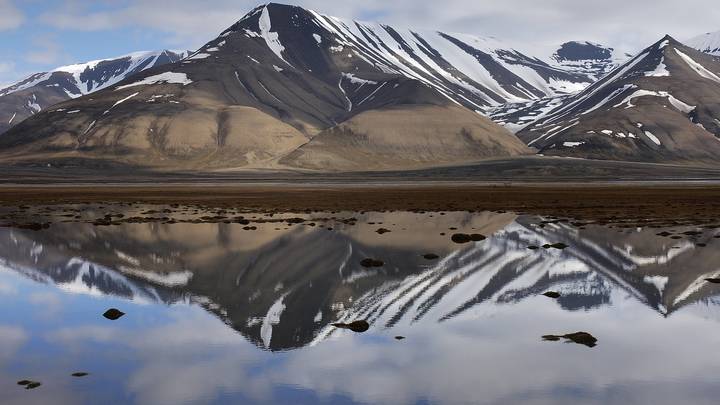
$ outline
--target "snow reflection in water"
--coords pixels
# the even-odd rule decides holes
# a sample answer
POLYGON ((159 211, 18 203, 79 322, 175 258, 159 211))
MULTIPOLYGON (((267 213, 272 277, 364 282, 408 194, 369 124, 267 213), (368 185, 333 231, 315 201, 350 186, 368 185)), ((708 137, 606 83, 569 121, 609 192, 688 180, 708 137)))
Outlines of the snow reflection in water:
POLYGON ((659 229, 618 229, 589 225, 579 228, 563 222, 540 225, 540 218, 490 213, 449 213, 442 215, 407 213, 356 213, 357 225, 334 223, 332 231, 320 226, 260 224, 255 232, 234 224, 132 224, 99 228, 86 224, 56 224, 43 232, 0 228, 0 389, 2 402, 41 403, 206 403, 211 402, 300 403, 415 403, 419 402, 466 403, 647 403, 712 402, 718 391, 720 360, 706 354, 720 345, 718 295, 720 286, 703 280, 718 275, 719 241, 710 230, 676 240, 657 235, 659 229), (560 335, 586 330, 598 339, 596 347, 542 341, 541 335, 560 335), (363 334, 333 327, 332 323, 367 319, 371 328, 363 334), (453 232, 481 233, 489 237, 483 241, 457 245, 449 240, 453 232), (116 321, 108 321, 100 315, 112 306, 128 314, 116 321), (29 393, 14 383, 24 378, 44 383, 29 393), (365 257, 383 260, 383 267, 365 268, 359 264, 365 257), (565 249, 527 249, 559 242, 570 246, 565 249), (541 295, 550 290, 561 293, 556 300, 541 295), (69 376, 78 370, 91 373, 82 379, 69 376), (376 234, 380 225, 392 232, 376 234))

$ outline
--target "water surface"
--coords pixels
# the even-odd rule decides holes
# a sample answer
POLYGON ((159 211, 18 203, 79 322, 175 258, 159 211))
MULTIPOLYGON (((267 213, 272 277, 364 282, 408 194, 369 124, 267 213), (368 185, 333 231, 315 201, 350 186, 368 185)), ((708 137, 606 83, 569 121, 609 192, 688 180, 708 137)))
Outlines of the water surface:
POLYGON ((602 225, 505 213, 430 212, 245 214, 246 221, 165 221, 117 224, 58 222, 43 230, 0 228, 0 400, 4 403, 72 404, 123 403, 162 404, 195 403, 389 403, 571 404, 614 403, 716 403, 720 392, 720 286, 704 279, 720 276, 720 243, 714 228, 685 225, 667 228, 602 225), (561 335, 582 331, 598 339, 594 347, 568 342, 542 340, 542 335, 561 335), (333 323, 367 319, 371 328, 363 334, 334 327, 333 323), (488 239, 460 244, 451 241, 453 233, 482 234, 488 239), (114 322, 101 316, 109 307, 127 314, 114 322), (28 391, 15 382, 26 379, 43 383, 28 391), (383 261, 382 267, 363 267, 360 262, 369 258, 383 261), (541 295, 549 290, 561 294, 557 300, 541 295), (541 247, 553 243, 563 243, 567 248, 541 247), (72 377, 73 372, 88 372, 85 377, 72 377))

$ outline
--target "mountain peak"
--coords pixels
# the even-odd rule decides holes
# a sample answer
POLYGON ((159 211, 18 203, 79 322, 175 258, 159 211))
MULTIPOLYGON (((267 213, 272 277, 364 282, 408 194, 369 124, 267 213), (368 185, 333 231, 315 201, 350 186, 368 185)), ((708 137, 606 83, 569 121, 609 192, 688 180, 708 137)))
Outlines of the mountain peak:
POLYGON ((673 46, 682 45, 682 44, 669 34, 665 34, 658 42, 659 43, 665 42, 666 41, 673 46))
POLYGON ((715 162, 720 151, 720 145, 717 141, 720 130, 720 126, 715 118, 720 112, 716 104, 710 102, 720 90, 720 62, 683 44, 666 34, 659 40, 597 82, 576 94, 558 101, 546 111, 531 116, 524 110, 518 121, 509 121, 515 125, 527 125, 517 134, 530 145, 539 149, 543 153, 587 158, 646 161, 690 161, 715 162), (522 122, 527 116, 530 123, 522 122))

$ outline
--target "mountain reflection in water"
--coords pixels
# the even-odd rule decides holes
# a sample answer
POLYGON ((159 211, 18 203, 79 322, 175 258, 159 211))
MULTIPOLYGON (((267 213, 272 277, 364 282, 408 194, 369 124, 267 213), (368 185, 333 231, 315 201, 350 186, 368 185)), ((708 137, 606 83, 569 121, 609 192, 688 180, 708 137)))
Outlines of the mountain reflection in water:
POLYGON ((544 223, 541 218, 503 213, 352 213, 358 224, 259 224, 253 232, 237 224, 130 224, 102 227, 78 223, 59 223, 41 231, 0 228, 0 303, 9 309, 0 316, 0 362, 3 396, 9 401, 97 402, 100 397, 113 402, 163 403, 236 401, 285 403, 348 402, 551 403, 653 401, 657 403, 711 399, 720 388, 711 371, 720 369, 720 361, 703 354, 720 343, 716 303, 720 286, 704 280, 719 275, 720 240, 708 229, 676 239, 658 235, 661 229, 630 229, 588 225, 577 227, 565 221, 544 223), (597 346, 550 344, 540 336, 566 334, 583 330, 598 338, 597 346), (84 359, 91 374, 79 383, 54 374, 60 365, 71 367, 69 358, 84 359), (42 387, 28 393, 11 386, 17 380, 34 377, 34 373, 49 373, 42 387), (451 242, 453 232, 480 233, 488 239, 463 245, 451 242), (331 325, 367 319, 371 329, 361 335, 331 325), (113 305, 128 314, 114 323, 101 318, 102 312, 113 305), (382 267, 364 267, 359 263, 368 257, 384 261, 382 267), (566 249, 528 247, 564 242, 566 249), (541 295, 550 289, 561 294, 556 300, 541 295))

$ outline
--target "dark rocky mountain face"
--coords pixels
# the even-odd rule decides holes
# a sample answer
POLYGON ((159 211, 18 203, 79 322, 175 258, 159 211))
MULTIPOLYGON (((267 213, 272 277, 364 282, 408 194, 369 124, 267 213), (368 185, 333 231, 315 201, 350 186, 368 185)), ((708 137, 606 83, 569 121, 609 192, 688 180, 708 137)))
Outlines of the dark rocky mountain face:
POLYGON ((600 60, 609 59, 612 55, 612 48, 608 49, 588 42, 568 42, 561 45, 556 54, 558 60, 580 61, 581 60, 600 60))
POLYGON ((37 73, 13 85, 0 89, 0 134, 32 115, 36 114, 50 106, 61 102, 83 96, 113 85, 127 77, 152 67, 177 62, 187 54, 168 51, 158 52, 140 52, 116 58, 96 61, 60 67, 50 72, 37 73))
POLYGON ((596 80, 598 80, 631 57, 631 55, 621 53, 612 48, 586 41, 573 41, 562 44, 552 56, 551 59, 564 69, 589 76, 596 80))
POLYGON ((720 62, 715 58, 683 45, 669 37, 665 37, 610 73, 604 78, 576 95, 544 100, 528 105, 507 109, 495 115, 495 119, 518 130, 518 136, 544 154, 602 159, 662 162, 680 162, 690 164, 716 164, 720 155, 720 123, 716 118, 720 112, 720 62))

